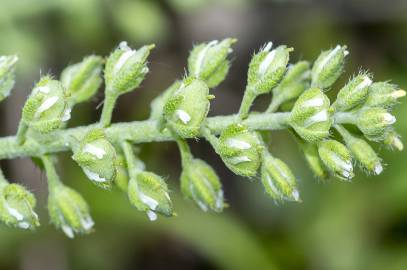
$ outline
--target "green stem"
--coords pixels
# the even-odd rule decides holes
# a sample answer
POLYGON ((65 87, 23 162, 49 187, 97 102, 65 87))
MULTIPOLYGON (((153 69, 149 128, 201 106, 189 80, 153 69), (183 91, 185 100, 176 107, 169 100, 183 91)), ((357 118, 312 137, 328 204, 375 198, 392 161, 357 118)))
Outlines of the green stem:
POLYGON ((47 178, 49 191, 52 191, 59 186, 63 184, 62 183, 56 171, 55 165, 54 162, 53 157, 49 155, 43 155, 41 158, 42 161, 45 169, 47 178))
POLYGON ((340 125, 334 125, 334 127, 339 133, 342 137, 346 143, 347 143, 351 142, 354 138, 354 136, 344 127, 340 125))
POLYGON ((272 113, 276 111, 277 111, 277 110, 282 103, 282 99, 277 96, 273 97, 273 99, 272 99, 270 104, 266 111, 268 113, 272 113))
POLYGON ((24 144, 25 140, 26 140, 26 136, 28 129, 28 125, 27 125, 22 121, 20 121, 17 132, 16 136, 17 142, 20 145, 24 144))
POLYGON ((243 98, 239 111, 239 115, 240 119, 246 119, 249 113, 251 107, 253 103, 257 96, 249 89, 246 89, 244 94, 243 98))
MULTIPOLYGON (((33 137, 30 136, 23 145, 18 144, 16 136, 0 138, 0 159, 11 159, 21 157, 39 157, 43 155, 61 152, 72 151, 71 147, 69 143, 74 138, 82 138, 92 129, 99 127, 98 123, 92 125, 61 130, 45 134, 33 134, 33 137)), ((143 121, 137 121, 126 123, 116 123, 105 129, 105 134, 110 142, 118 144, 126 140, 133 143, 144 143, 166 141, 175 141, 174 137, 168 129, 161 131, 157 124, 157 120, 147 120, 143 121)), ((251 130, 278 130, 287 129, 288 123, 289 113, 277 113, 269 114, 265 113, 259 114, 250 114, 247 119, 241 122, 251 130)), ((213 134, 218 134, 231 124, 235 123, 238 115, 229 115, 227 116, 221 116, 211 117, 206 120, 206 125, 213 134)), ((197 137, 203 137, 201 133, 197 137)))
POLYGON ((135 177, 136 176, 138 172, 142 171, 142 167, 145 167, 139 163, 142 162, 138 159, 136 157, 134 153, 133 146, 130 142, 126 141, 125 141, 123 142, 122 142, 121 146, 124 153, 128 169, 129 173, 132 177, 135 177))
POLYGON ((181 155, 182 166, 185 167, 188 165, 193 158, 188 143, 183 139, 179 138, 175 140, 177 144, 181 155))
POLYGON ((336 112, 334 115, 334 123, 341 124, 347 123, 350 124, 355 124, 356 116, 354 113, 348 112, 336 112))
POLYGON ((105 97, 104 104, 100 121, 100 125, 101 123, 102 127, 106 127, 110 126, 112 117, 112 115, 118 96, 113 94, 110 94, 109 91, 106 91, 106 95, 105 97))

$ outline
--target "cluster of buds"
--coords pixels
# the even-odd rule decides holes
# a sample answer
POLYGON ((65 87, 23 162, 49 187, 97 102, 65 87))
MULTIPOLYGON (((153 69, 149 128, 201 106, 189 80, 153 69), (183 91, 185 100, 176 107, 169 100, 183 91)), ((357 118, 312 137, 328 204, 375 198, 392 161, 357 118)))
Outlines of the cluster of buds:
MULTIPOLYGON (((363 72, 354 77, 338 91, 336 100, 332 104, 325 92, 333 87, 344 70, 347 48, 339 45, 332 49, 321 53, 314 63, 303 61, 290 64, 290 53, 293 49, 283 45, 273 48, 270 41, 253 56, 248 68, 247 83, 239 112, 231 116, 208 117, 211 99, 215 98, 210 91, 224 80, 231 66, 230 55, 235 39, 229 38, 220 41, 197 44, 190 53, 187 73, 183 79, 178 79, 151 103, 151 114, 148 120, 110 125, 116 100, 139 86, 148 72, 147 59, 154 45, 144 46, 136 50, 130 48, 126 42, 120 43, 107 58, 91 55, 63 70, 59 80, 44 75, 34 87, 24 106, 19 129, 15 138, 0 138, 0 157, 39 156, 47 175, 49 190, 48 208, 51 222, 69 237, 91 232, 94 225, 88 204, 80 194, 62 183, 55 169, 55 153, 68 150, 73 152, 72 158, 82 169, 87 178, 98 187, 108 190, 117 187, 126 194, 130 204, 153 221, 160 215, 170 217, 175 215, 169 189, 163 177, 146 170, 146 166, 139 158, 135 143, 169 140, 176 141, 181 154, 182 168, 180 183, 182 193, 204 211, 221 212, 226 206, 222 184, 215 170, 206 162, 192 155, 187 139, 206 138, 229 170, 237 175, 254 179, 259 176, 267 194, 276 202, 287 201, 301 202, 296 176, 287 163, 272 154, 264 139, 267 131, 275 129, 289 129, 301 149, 312 172, 321 180, 331 175, 348 182, 355 176, 354 166, 357 162, 365 172, 378 175, 383 171, 382 161, 368 141, 378 142, 399 150, 404 149, 400 137, 392 126, 396 120, 391 110, 406 93, 390 82, 374 82, 371 74, 363 72), (99 124, 65 130, 72 110, 76 104, 90 100, 103 83, 102 73, 104 74, 105 96, 101 118, 99 124), (270 93, 273 99, 265 112, 249 112, 257 96, 270 93)), ((7 182, 0 170, 0 220, 8 225, 24 229, 33 229, 40 224, 34 210, 36 201, 34 195, 21 186, 7 182)), ((0 102, 9 95, 14 83, 16 56, 2 56, 0 60, 0 102)))

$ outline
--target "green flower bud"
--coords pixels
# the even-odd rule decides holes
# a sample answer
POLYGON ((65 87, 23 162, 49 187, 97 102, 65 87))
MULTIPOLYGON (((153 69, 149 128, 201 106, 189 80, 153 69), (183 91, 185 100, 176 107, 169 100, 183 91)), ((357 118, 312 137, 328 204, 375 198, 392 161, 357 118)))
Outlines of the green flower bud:
POLYGON ((79 146, 73 148, 74 154, 72 157, 79 165, 90 180, 95 184, 104 189, 110 189, 112 181, 115 179, 116 175, 116 167, 115 169, 116 155, 115 150, 111 143, 106 139, 103 130, 96 129, 89 132, 82 140, 79 146))
POLYGON ((264 156, 261 172, 261 177, 263 185, 266 191, 274 200, 279 201, 286 200, 297 201, 301 201, 297 187, 296 179, 289 167, 285 163, 279 159, 272 157, 269 153, 264 156))
POLYGON ((51 191, 48 200, 48 209, 51 222, 59 229, 60 229, 70 238, 74 238, 75 234, 86 234, 91 232, 94 222, 91 217, 88 205, 81 195, 74 190, 66 186, 60 185, 51 191))
POLYGON ((39 221, 38 216, 34 211, 36 200, 33 194, 26 189, 22 186, 17 184, 0 184, 0 221, 1 221, 10 226, 23 229, 33 229, 39 225, 39 221))
POLYGON ((101 73, 104 60, 102 57, 93 55, 84 58, 82 62, 74 64, 69 66, 64 69, 61 75, 61 82, 65 88, 68 95, 71 103, 76 104, 83 102, 88 100, 95 95, 99 88, 102 83, 101 73))
POLYGON ((188 59, 188 66, 189 74, 194 77, 202 80, 211 88, 215 87, 221 83, 225 78, 229 70, 230 66, 230 62, 227 58, 232 51, 231 46, 238 40, 230 38, 228 38, 219 42, 215 40, 208 43, 203 43, 196 46, 192 50, 188 59))
POLYGON ((181 177, 181 190, 186 197, 193 200, 203 211, 207 211, 210 209, 216 212, 221 212, 225 206, 222 186, 218 176, 211 166, 202 160, 198 159, 192 159, 183 170, 181 177))
POLYGON ((0 102, 9 96, 15 82, 15 67, 17 60, 18 62, 18 57, 16 56, 0 56, 0 102))
POLYGON ((151 108, 150 119, 159 119, 163 117, 163 113, 164 107, 169 98, 173 95, 173 93, 181 87, 183 81, 177 80, 172 84, 161 94, 154 99, 151 103, 151 108))
POLYGON ((301 61, 289 66, 286 73, 284 77, 281 81, 279 85, 272 90, 273 95, 273 99, 279 99, 281 103, 291 100, 295 99, 309 87, 307 82, 309 78, 310 74, 309 66, 310 67, 309 62, 305 61, 301 61))
POLYGON ((300 146, 304 154, 305 159, 310 168, 316 177, 321 180, 328 178, 328 172, 326 171, 322 162, 319 155, 317 146, 318 145, 310 143, 303 142, 302 141, 300 146))
POLYGON ((262 147, 259 139, 256 133, 248 131, 247 128, 240 124, 232 124, 223 131, 219 137, 219 141, 216 146, 216 151, 221 157, 227 167, 236 174, 239 175, 249 177, 256 175, 258 169, 261 163, 261 153, 262 147))
POLYGON ((329 88, 339 77, 342 73, 344 69, 345 57, 350 53, 346 50, 346 46, 337 45, 335 48, 321 53, 315 62, 312 69, 312 87, 318 87, 324 89, 329 88))
POLYGON ((401 140, 401 136, 393 130, 388 130, 385 135, 383 143, 391 148, 394 148, 400 151, 402 151, 404 147, 402 142, 401 140))
POLYGON ((366 101, 366 106, 375 107, 380 107, 389 108, 393 106, 398 103, 398 99, 405 96, 406 94, 405 90, 400 90, 396 85, 385 82, 378 82, 372 84, 369 89, 369 94, 366 101))
POLYGON ((369 92, 369 88, 372 84, 372 80, 368 74, 362 74, 355 77, 342 88, 339 92, 336 100, 333 106, 337 111, 347 111, 351 109, 364 102, 369 92))
POLYGON ((168 188, 164 180, 159 176, 155 174, 150 172, 143 171, 134 174, 136 175, 130 179, 128 186, 128 196, 131 203, 140 211, 146 212, 149 219, 153 221, 157 219, 157 213, 164 215, 169 217, 173 215, 173 209, 171 200, 168 193, 168 188))
POLYGON ((290 114, 289 123, 301 138, 309 142, 317 142, 329 136, 329 131, 332 124, 331 113, 329 109, 330 107, 330 102, 327 96, 318 88, 312 88, 305 91, 297 100, 290 114))
POLYGON ((144 79, 149 70, 147 66, 146 60, 154 46, 152 45, 144 46, 137 50, 133 50, 128 46, 126 42, 121 42, 116 50, 113 51, 107 60, 105 68, 105 73, 106 93, 116 96, 129 92, 138 87, 144 79))
POLYGON ((52 131, 61 127, 63 123, 70 119, 71 108, 68 106, 66 93, 64 88, 60 82, 56 80, 52 80, 50 76, 45 76, 37 83, 28 99, 27 100, 24 106, 22 114, 22 121, 29 127, 42 133, 46 133, 52 131))
POLYGON ((345 145, 337 141, 333 140, 326 140, 319 143, 318 148, 319 155, 321 159, 325 165, 333 175, 343 180, 349 180, 354 177, 352 162, 351 154, 345 145))
POLYGON ((280 46, 273 50, 271 50, 272 44, 270 41, 260 52, 254 55, 250 63, 248 73, 248 83, 247 89, 257 95, 268 93, 280 82, 284 75, 286 71, 289 58, 289 53, 294 50, 292 48, 288 48, 284 45, 280 46))
POLYGON ((364 140, 359 138, 354 137, 346 141, 347 146, 351 151, 353 156, 362 166, 365 169, 369 172, 379 175, 383 171, 383 167, 380 159, 375 152, 371 146, 364 140))
POLYGON ((357 113, 356 123, 358 127, 367 138, 371 140, 382 140, 386 131, 390 126, 396 122, 396 118, 386 110, 382 108, 376 107, 378 108, 367 108, 362 110, 357 113))
POLYGON ((183 138, 189 138, 196 137, 199 133, 200 128, 208 113, 210 105, 209 99, 210 99, 208 86, 201 80, 190 77, 186 79, 167 101, 164 107, 164 115, 167 122, 173 131, 183 138))

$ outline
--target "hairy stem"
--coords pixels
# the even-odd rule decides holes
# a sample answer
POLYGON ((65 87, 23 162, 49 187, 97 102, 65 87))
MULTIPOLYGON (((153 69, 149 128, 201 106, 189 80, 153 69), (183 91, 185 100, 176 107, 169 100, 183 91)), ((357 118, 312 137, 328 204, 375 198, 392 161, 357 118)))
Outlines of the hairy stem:
POLYGON ((248 114, 249 114, 250 108, 252 105, 257 96, 251 91, 246 89, 246 90, 244 93, 243 99, 239 110, 239 116, 242 120, 243 119, 247 118, 248 114))
MULTIPOLYGON (((78 127, 64 130, 60 130, 46 134, 42 134, 38 136, 27 138, 26 142, 22 145, 19 144, 15 136, 0 138, 0 159, 11 159, 21 157, 41 157, 42 155, 67 151, 71 151, 69 143, 74 138, 81 140, 86 133, 100 125, 94 123, 93 125, 78 127)), ((106 136, 112 143, 119 144, 126 140, 133 143, 143 143, 165 141, 174 141, 175 139, 167 128, 160 132, 157 120, 146 120, 144 121, 137 121, 126 123, 116 123, 105 129, 106 136)), ((241 122, 251 130, 281 130, 287 128, 287 123, 290 113, 274 113, 270 114, 264 113, 255 113, 250 115, 247 119, 241 122)), ((211 117, 207 119, 206 124, 213 134, 218 134, 228 126, 233 123, 238 119, 238 115, 233 115, 211 117)), ((198 137, 202 137, 201 133, 198 137)))
POLYGON ((54 189, 58 186, 62 184, 58 175, 56 171, 54 161, 52 156, 48 155, 43 155, 41 158, 42 161, 46 172, 47 177, 48 185, 50 191, 54 189))
POLYGON ((177 144, 180 152, 181 158, 182 166, 185 167, 188 165, 192 158, 193 158, 188 144, 184 139, 179 138, 175 140, 177 144))
POLYGON ((28 130, 28 126, 22 121, 20 121, 17 132, 16 136, 18 145, 22 145, 25 142, 26 136, 28 130))
POLYGON ((103 127, 107 127, 110 125, 112 117, 112 115, 118 96, 110 94, 109 95, 107 91, 106 94, 107 92, 104 102, 104 104, 101 116, 100 122, 102 126, 103 127))

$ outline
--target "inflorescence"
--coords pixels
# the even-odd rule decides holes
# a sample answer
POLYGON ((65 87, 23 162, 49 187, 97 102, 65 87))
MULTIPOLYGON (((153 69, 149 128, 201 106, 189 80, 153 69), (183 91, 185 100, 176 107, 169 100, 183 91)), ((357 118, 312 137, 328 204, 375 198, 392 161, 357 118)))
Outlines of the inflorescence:
MULTIPOLYGON (((368 174, 381 174, 384 164, 367 141, 377 142, 398 150, 404 149, 400 137, 391 126, 397 120, 390 112, 406 92, 388 82, 374 82, 371 73, 361 72, 353 77, 339 91, 336 99, 332 104, 325 94, 343 73, 345 61, 349 53, 345 45, 322 52, 313 64, 305 61, 289 64, 289 54, 293 49, 282 45, 272 49, 271 41, 253 55, 249 66, 246 90, 238 113, 226 116, 207 117, 213 95, 210 91, 225 79, 231 64, 228 57, 236 40, 229 38, 220 41, 213 41, 195 46, 189 55, 187 74, 183 79, 177 80, 151 103, 151 114, 148 120, 111 124, 112 113, 118 97, 138 87, 148 72, 147 59, 154 45, 144 46, 137 50, 132 49, 123 41, 106 59, 93 55, 84 58, 82 62, 66 67, 58 80, 50 76, 43 76, 34 87, 22 110, 22 116, 16 136, 0 138, 0 159, 31 157, 40 159, 47 176, 49 192, 48 207, 51 222, 69 237, 91 232, 94 224, 87 203, 77 191, 63 184, 55 168, 58 152, 72 151, 72 157, 90 181, 101 188, 109 190, 115 185, 128 195, 130 203, 140 211, 145 212, 150 220, 156 220, 158 215, 173 216, 174 212, 167 184, 161 176, 147 170, 143 161, 139 159, 136 144, 163 141, 175 141, 179 147, 183 168, 180 178, 181 190, 185 197, 191 199, 204 211, 221 212, 225 207, 222 185, 214 169, 204 161, 193 156, 186 139, 202 137, 208 141, 229 169, 237 175, 252 178, 260 173, 265 192, 275 201, 301 201, 294 174, 286 163, 272 154, 268 148, 265 137, 272 130, 288 129, 301 149, 310 168, 317 178, 325 179, 331 175, 348 182, 354 177, 354 167, 356 163, 368 174), (95 95, 103 82, 102 71, 104 71, 105 97, 100 123, 67 129, 66 125, 76 104, 87 101, 95 95), (265 112, 249 112, 257 96, 272 93, 272 101, 265 112)), ((36 203, 34 195, 21 185, 8 182, 0 169, 0 220, 10 226, 31 230, 39 225, 39 219, 34 210, 36 203)), ((17 56, 1 56, 0 61, 0 102, 9 95, 14 84, 17 56)))

